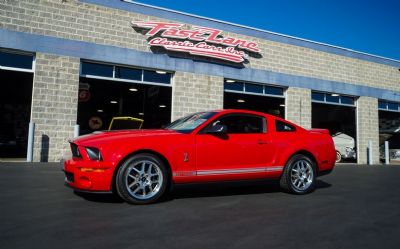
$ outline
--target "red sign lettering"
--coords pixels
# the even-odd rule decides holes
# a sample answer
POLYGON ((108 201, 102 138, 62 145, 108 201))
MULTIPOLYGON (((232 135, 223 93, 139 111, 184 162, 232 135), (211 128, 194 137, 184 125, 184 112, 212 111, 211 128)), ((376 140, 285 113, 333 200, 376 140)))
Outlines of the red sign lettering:
POLYGON ((175 23, 153 22, 132 22, 132 26, 140 28, 149 29, 146 34, 147 36, 152 37, 158 34, 159 36, 151 39, 148 43, 151 46, 159 46, 171 51, 187 52, 193 55, 206 56, 233 62, 240 63, 246 59, 248 55, 243 50, 259 54, 260 50, 257 43, 230 37, 223 37, 221 30, 203 27, 195 27, 192 29, 182 29, 183 24, 175 23), (170 40, 169 38, 177 39, 175 40, 170 40))

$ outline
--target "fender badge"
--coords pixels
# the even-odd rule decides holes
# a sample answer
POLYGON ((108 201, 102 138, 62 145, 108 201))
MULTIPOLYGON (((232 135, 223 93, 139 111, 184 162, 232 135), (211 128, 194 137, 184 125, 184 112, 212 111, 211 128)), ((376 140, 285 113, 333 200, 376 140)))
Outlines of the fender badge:
POLYGON ((183 160, 184 162, 188 162, 189 160, 188 153, 184 153, 183 156, 183 160))

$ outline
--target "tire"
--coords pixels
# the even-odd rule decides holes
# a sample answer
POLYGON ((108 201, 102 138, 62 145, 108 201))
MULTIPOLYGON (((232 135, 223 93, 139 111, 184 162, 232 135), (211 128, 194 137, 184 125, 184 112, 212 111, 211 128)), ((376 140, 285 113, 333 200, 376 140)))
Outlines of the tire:
POLYGON ((145 153, 134 155, 125 160, 119 169, 116 178, 116 188, 119 196, 127 202, 133 204, 147 204, 154 203, 162 197, 168 185, 168 173, 165 164, 157 157, 151 154, 145 153))
POLYGON ((338 151, 336 151, 336 158, 335 162, 338 163, 342 161, 342 156, 340 152, 338 151))
POLYGON ((301 154, 297 154, 290 158, 286 165, 283 173, 280 179, 280 184, 281 188, 290 193, 302 195, 312 192, 315 188, 316 176, 315 164, 310 158, 306 156, 301 154))

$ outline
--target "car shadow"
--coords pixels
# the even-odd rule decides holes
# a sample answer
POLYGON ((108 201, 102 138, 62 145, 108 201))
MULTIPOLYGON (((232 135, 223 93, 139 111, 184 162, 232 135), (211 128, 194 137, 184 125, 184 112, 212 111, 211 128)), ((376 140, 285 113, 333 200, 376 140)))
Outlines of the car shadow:
MULTIPOLYGON (((229 196, 242 195, 261 194, 276 193, 283 192, 279 185, 279 181, 269 180, 260 180, 258 181, 252 181, 230 182, 215 183, 197 184, 193 184, 177 185, 174 189, 170 194, 166 196, 165 201, 176 199, 190 198, 203 197, 210 197, 229 196)), ((328 188, 332 185, 321 180, 317 180, 316 185, 316 189, 328 188)))
POLYGON ((92 193, 75 191, 74 192, 75 195, 84 199, 88 201, 94 202, 105 203, 121 203, 125 202, 118 196, 112 193, 92 193))
MULTIPOLYGON (((225 182, 219 183, 212 183, 180 184, 175 186, 159 202, 167 202, 180 199, 203 197, 216 197, 240 195, 263 194, 284 192, 279 185, 279 181, 267 180, 259 180, 257 181, 225 182)), ((121 203, 125 202, 121 198, 114 194, 107 194, 91 193, 74 191, 74 194, 88 201, 102 203, 121 203)), ((316 185, 316 190, 330 187, 333 185, 321 180, 317 180, 316 185)))

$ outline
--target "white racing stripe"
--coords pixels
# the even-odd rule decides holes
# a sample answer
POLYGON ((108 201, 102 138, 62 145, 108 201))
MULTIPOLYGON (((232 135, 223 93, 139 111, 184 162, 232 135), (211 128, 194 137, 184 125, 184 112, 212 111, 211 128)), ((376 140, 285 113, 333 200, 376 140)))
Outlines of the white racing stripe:
POLYGON ((268 172, 281 171, 283 170, 283 166, 271 166, 273 167, 269 167, 249 168, 232 169, 214 170, 201 170, 197 171, 197 175, 199 176, 210 175, 217 175, 232 174, 249 173, 253 173, 268 172))

